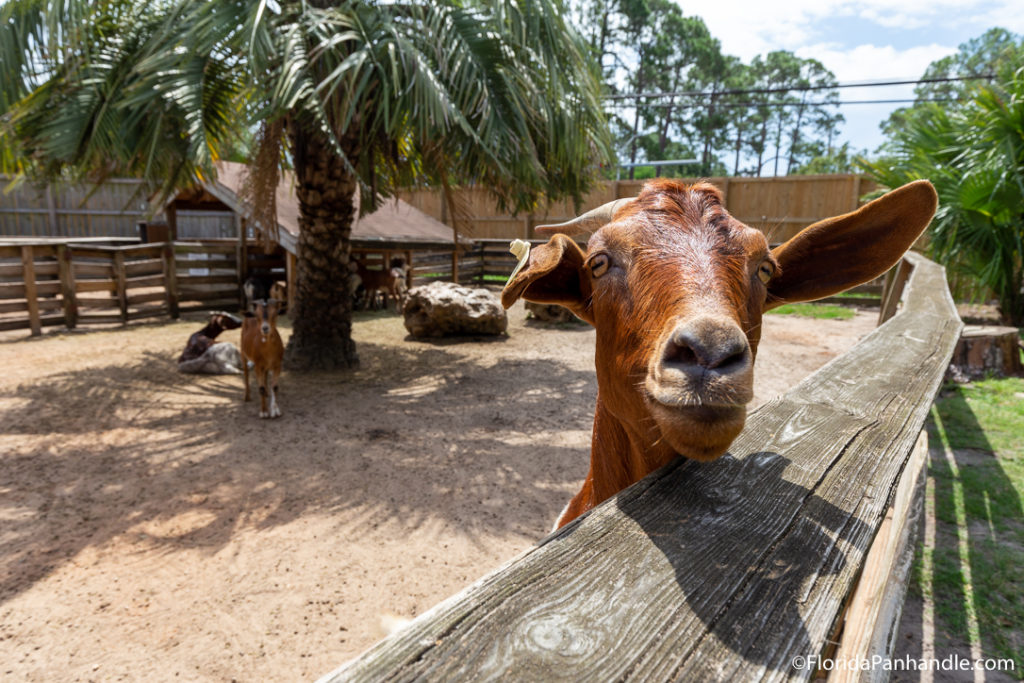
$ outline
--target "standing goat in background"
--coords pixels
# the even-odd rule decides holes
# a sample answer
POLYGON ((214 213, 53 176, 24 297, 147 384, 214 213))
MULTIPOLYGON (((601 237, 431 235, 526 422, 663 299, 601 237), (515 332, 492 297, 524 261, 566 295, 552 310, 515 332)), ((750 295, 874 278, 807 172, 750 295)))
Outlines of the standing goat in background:
POLYGON ((244 401, 250 401, 249 362, 253 364, 259 386, 261 401, 260 418, 275 418, 281 415, 276 399, 284 352, 283 342, 276 327, 277 316, 282 302, 272 298, 268 300, 258 300, 253 302, 253 311, 246 314, 241 333, 241 348, 245 387, 244 401))

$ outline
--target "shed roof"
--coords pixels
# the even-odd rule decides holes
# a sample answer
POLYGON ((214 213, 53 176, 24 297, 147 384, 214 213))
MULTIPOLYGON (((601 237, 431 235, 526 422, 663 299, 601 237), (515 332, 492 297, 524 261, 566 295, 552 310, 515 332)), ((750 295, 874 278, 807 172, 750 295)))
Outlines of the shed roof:
MULTIPOLYGON (((437 244, 442 243, 453 244, 455 238, 451 228, 400 199, 390 198, 371 214, 355 218, 351 236, 352 242, 409 243, 437 244)), ((286 171, 278 185, 276 196, 280 244, 290 252, 295 253, 299 231, 299 205, 295 190, 294 174, 286 171)), ((244 180, 246 165, 234 162, 217 162, 218 178, 204 183, 204 188, 238 213, 247 213, 239 196, 244 180)), ((358 193, 355 199, 358 210, 358 193)))

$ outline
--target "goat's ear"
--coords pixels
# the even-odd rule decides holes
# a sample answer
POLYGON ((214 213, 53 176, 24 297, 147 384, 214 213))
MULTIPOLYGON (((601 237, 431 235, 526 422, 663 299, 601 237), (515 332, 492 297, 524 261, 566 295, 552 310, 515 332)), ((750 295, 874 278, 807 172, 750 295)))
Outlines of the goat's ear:
POLYGON ((768 282, 769 299, 766 308, 772 308, 789 302, 814 300, 830 296, 878 277, 893 267, 927 227, 937 207, 937 194, 928 180, 919 180, 900 187, 850 213, 820 221, 806 228, 772 251, 780 266, 780 272, 768 282))
POLYGON ((593 323, 589 310, 589 280, 580 276, 586 255, 576 242, 564 234, 554 234, 548 242, 531 250, 527 264, 504 287, 501 298, 502 304, 507 310, 520 298, 539 303, 562 305, 584 320, 593 323))

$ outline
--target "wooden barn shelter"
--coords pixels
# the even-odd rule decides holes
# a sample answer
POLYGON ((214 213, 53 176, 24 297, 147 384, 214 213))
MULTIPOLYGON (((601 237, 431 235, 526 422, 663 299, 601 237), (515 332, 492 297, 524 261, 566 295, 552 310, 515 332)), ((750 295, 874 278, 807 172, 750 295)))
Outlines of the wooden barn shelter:
MULTIPOLYGON (((451 228, 398 198, 387 199, 374 213, 355 218, 350 240, 353 254, 371 268, 386 266, 393 256, 401 256, 409 266, 409 285, 413 278, 414 255, 418 252, 432 252, 436 262, 438 252, 444 252, 444 259, 457 259, 454 233, 451 228)), ((238 239, 243 252, 247 251, 247 243, 261 227, 249 221, 250 209, 241 198, 247 168, 245 164, 221 161, 217 165, 217 177, 202 183, 200 187, 180 192, 165 207, 168 235, 161 235, 157 226, 149 241, 185 237, 180 233, 199 231, 203 236, 213 237, 204 233, 226 224, 225 220, 238 226, 230 230, 238 239), (187 221, 191 229, 181 230, 187 221)), ((298 246, 300 212, 293 173, 282 174, 276 196, 278 229, 276 239, 278 256, 284 261, 290 297, 294 296, 295 265, 298 246)), ((277 269, 267 268, 272 273, 277 269)))

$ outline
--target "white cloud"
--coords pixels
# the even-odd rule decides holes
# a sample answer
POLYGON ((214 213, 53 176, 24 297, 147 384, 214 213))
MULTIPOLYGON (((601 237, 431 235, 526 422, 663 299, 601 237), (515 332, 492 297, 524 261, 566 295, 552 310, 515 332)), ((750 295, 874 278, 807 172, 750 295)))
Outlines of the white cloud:
POLYGON ((858 45, 850 49, 833 44, 815 44, 799 47, 794 52, 800 57, 817 59, 833 72, 840 83, 874 80, 890 80, 916 78, 920 76, 931 62, 956 51, 956 47, 933 44, 917 46, 901 50, 890 45, 880 46, 869 44, 858 45))
POLYGON ((1021 0, 902 0, 898 4, 888 0, 790 0, 783 5, 765 0, 720 0, 713 3, 706 3, 698 9, 683 3, 684 12, 696 14, 704 19, 713 35, 721 40, 724 52, 735 55, 746 61, 759 54, 778 49, 793 50, 823 41, 818 22, 850 17, 873 23, 884 29, 921 30, 932 26, 968 32, 968 37, 973 37, 993 26, 1002 26, 1013 31, 1024 32, 1024 10, 1021 0))

